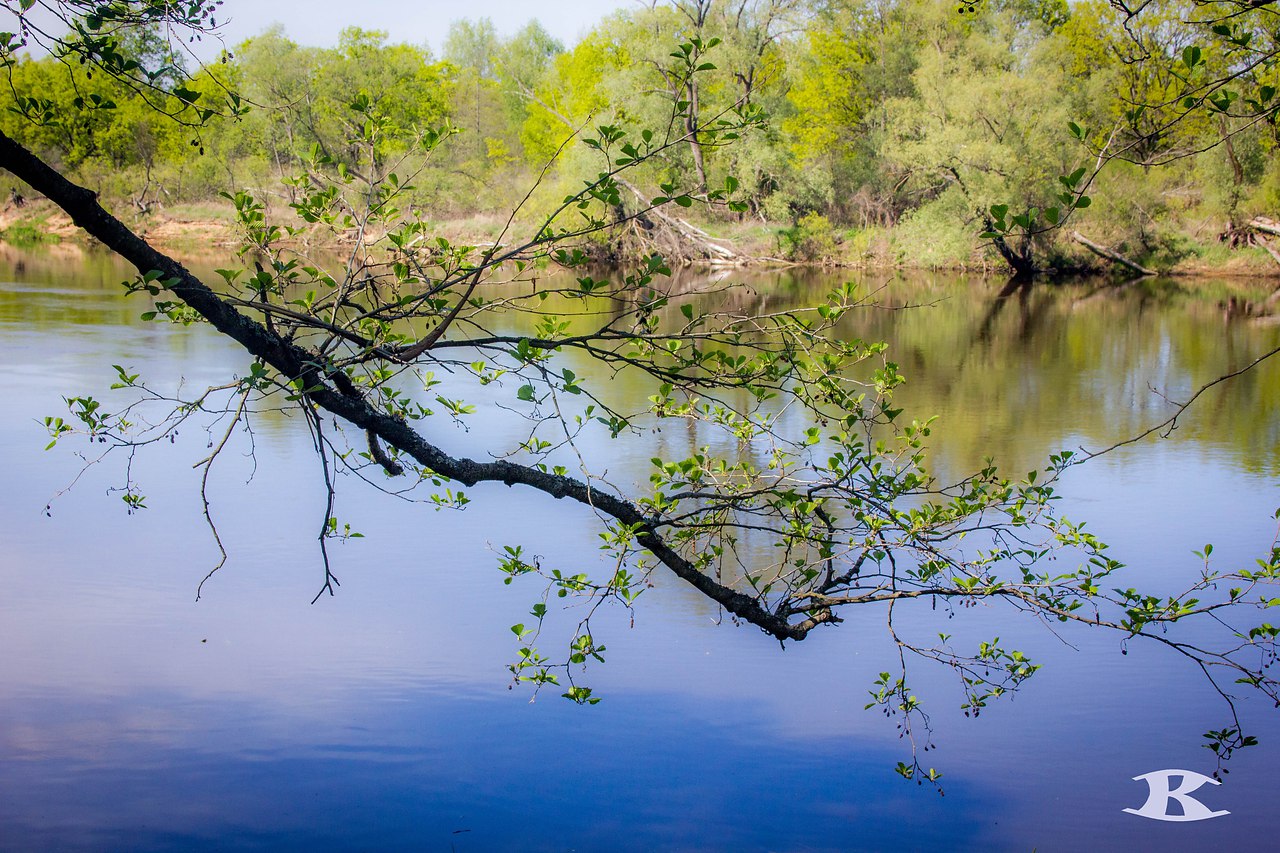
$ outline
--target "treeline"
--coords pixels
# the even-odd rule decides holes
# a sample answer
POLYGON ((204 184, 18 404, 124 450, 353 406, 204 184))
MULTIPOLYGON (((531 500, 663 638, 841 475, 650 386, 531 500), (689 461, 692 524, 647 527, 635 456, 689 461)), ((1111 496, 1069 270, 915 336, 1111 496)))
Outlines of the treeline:
MULTIPOLYGON (((573 47, 560 44, 535 23, 504 39, 487 20, 454 24, 439 58, 425 47, 390 43, 385 33, 350 28, 333 48, 304 47, 274 28, 233 48, 224 59, 190 74, 159 37, 135 36, 120 48, 150 72, 155 88, 130 88, 54 58, 17 60, 8 67, 17 101, 0 118, 0 128, 101 192, 148 210, 247 187, 285 203, 310 170, 393 170, 416 187, 411 200, 423 216, 440 219, 509 212, 534 190, 521 215, 531 221, 601 169, 599 152, 567 141, 584 128, 616 127, 636 138, 642 129, 685 138, 629 179, 649 194, 673 182, 705 192, 735 177, 742 210, 711 210, 714 226, 797 259, 953 265, 999 261, 987 239, 993 205, 1036 211, 1057 205, 1063 177, 1087 170, 1091 205, 1076 211, 1072 226, 1143 262, 1168 266, 1190 258, 1221 265, 1229 251, 1218 239, 1255 215, 1280 213, 1280 177, 1273 124, 1182 100, 1191 75, 1233 77, 1265 93, 1275 72, 1268 62, 1239 70, 1224 45, 1240 31, 1215 34, 1203 24, 1202 3, 1156 1, 1129 17, 1104 0, 987 0, 977 7, 920 0, 678 0, 609 16, 573 47), (743 109, 746 103, 771 117, 729 144, 704 143, 696 128, 743 109), (689 81, 676 72, 683 52, 695 51, 702 71, 689 81), (1110 162, 1092 179, 1100 150, 1110 162), (673 128, 673 101, 687 104, 673 128), (174 122, 155 106, 189 119, 174 122)), ((1021 239, 1052 265, 1075 262, 1061 231, 1028 229, 1021 239)), ((1260 24, 1254 47, 1276 35, 1260 24)))

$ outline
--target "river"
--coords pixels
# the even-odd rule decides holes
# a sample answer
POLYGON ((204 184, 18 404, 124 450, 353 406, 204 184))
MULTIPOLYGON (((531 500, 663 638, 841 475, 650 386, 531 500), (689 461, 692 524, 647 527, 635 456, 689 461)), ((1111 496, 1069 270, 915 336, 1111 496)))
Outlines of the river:
MULTIPOLYGON (((1161 648, 1078 630, 1056 634, 997 607, 913 616, 922 630, 968 630, 1012 639, 1046 665, 1017 696, 965 720, 951 674, 918 667, 917 687, 931 707, 944 795, 898 778, 892 767, 909 755, 892 722, 862 706, 890 651, 881 615, 872 613, 783 648, 754 629, 734 627, 676 579, 660 576, 630 621, 615 617, 604 637, 609 661, 589 673, 601 704, 580 708, 550 692, 507 689, 516 646, 508 626, 523 620, 537 589, 503 582, 494 551, 516 542, 567 567, 598 567, 597 529, 587 515, 528 491, 480 486, 465 511, 435 511, 344 481, 338 510, 364 537, 332 547, 339 594, 311 603, 322 579, 315 534, 323 510, 322 475, 300 420, 264 416, 223 455, 210 480, 211 507, 230 558, 195 600, 197 586, 219 557, 201 510, 197 463, 215 438, 193 424, 132 461, 148 507, 130 515, 115 489, 126 479, 123 455, 81 470, 97 447, 72 441, 47 452, 43 416, 65 414, 64 396, 94 394, 108 409, 126 399, 107 390, 120 364, 161 387, 202 386, 248 370, 248 358, 209 329, 141 322, 146 302, 122 294, 128 269, 96 253, 5 250, 0 257, 0 452, 7 486, 0 496, 0 848, 77 850, 308 849, 544 850, 1175 849, 1266 847, 1276 838, 1280 718, 1264 701, 1241 701, 1242 719, 1262 743, 1233 757, 1223 784, 1195 796, 1229 816, 1197 823, 1163 823, 1122 812, 1142 805, 1148 788, 1134 776, 1171 767, 1209 773, 1215 766, 1199 735, 1226 722, 1225 707, 1192 666, 1161 648)), ((913 413, 939 416, 930 445, 940 472, 968 471, 988 456, 1021 473, 1061 448, 1100 448, 1140 432, 1201 385, 1280 343, 1280 326, 1229 309, 1266 300, 1264 284, 1151 280, 1122 285, 1094 282, 1003 291, 1003 282, 942 275, 858 275, 876 303, 849 320, 859 336, 887 341, 908 382, 898 398, 913 413)), ((1280 498, 1280 365, 1268 363, 1205 396, 1171 435, 1124 447, 1072 470, 1063 482, 1063 513, 1089 522, 1141 585, 1195 576, 1195 550, 1212 541, 1223 564, 1248 565, 1271 546, 1280 498)), ((792 303, 841 279, 818 271, 738 274, 748 286, 725 295, 750 311, 792 303)), ((453 448, 488 442, 505 426, 482 417, 442 440, 453 448)), ((641 441, 609 471, 613 480, 642 479, 651 451, 641 441)))

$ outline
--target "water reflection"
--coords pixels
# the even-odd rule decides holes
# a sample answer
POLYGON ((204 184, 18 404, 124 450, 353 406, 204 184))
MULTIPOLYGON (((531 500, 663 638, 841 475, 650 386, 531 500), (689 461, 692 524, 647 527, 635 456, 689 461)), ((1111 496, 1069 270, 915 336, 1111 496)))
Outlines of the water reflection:
POLYGON ((71 695, 42 708, 56 715, 28 724, 69 736, 62 746, 25 752, 5 745, 10 758, 0 770, 0 786, 15 793, 0 804, 7 840, 28 847, 46 842, 61 849, 389 849, 755 849, 765 834, 795 849, 871 849, 892 838, 915 849, 974 845, 978 823, 946 817, 950 810, 978 813, 996 806, 957 792, 952 802, 922 797, 905 785, 884 790, 882 775, 889 751, 867 751, 845 741, 782 742, 743 713, 708 713, 706 706, 671 699, 617 706, 584 717, 558 705, 466 700, 443 702, 429 693, 410 693, 401 705, 368 703, 365 710, 341 720, 316 715, 293 732, 273 732, 259 708, 231 702, 213 713, 171 694, 132 697, 181 712, 182 722, 149 715, 121 718, 117 706, 86 704, 71 695), (34 765, 40 769, 34 784, 23 784, 34 765), (708 781, 723 778, 738 780, 731 788, 708 781), (570 730, 577 749, 565 741, 570 730))
MULTIPOLYGON (((6 403, 0 429, 8 488, 0 494, 0 644, 0 839, 18 849, 364 848, 491 849, 1076 849, 1088 845, 1195 849, 1209 843, 1257 844, 1277 830, 1272 807, 1280 732, 1267 708, 1244 706, 1264 745, 1240 756, 1214 804, 1233 816, 1197 826, 1159 825, 1120 813, 1146 795, 1130 777, 1163 767, 1212 768, 1198 733, 1222 722, 1221 709, 1184 664, 1159 650, 1074 632, 1075 652, 1046 631, 992 607, 955 615, 923 608, 903 620, 902 629, 1012 638, 1048 664, 1025 694, 973 721, 960 718, 952 685, 919 668, 918 690, 933 702, 947 797, 925 793, 891 774, 905 749, 888 722, 862 710, 868 686, 891 652, 876 611, 782 651, 763 635, 721 624, 704 599, 661 576, 631 627, 621 612, 600 628, 611 661, 590 678, 607 700, 592 709, 506 691, 505 668, 515 649, 508 630, 537 598, 532 587, 502 586, 487 547, 517 542, 573 571, 599 568, 591 514, 496 485, 477 488, 465 513, 436 513, 344 482, 339 512, 367 537, 336 549, 339 597, 308 605, 320 581, 314 544, 320 476, 301 425, 283 417, 260 422, 255 461, 238 445, 214 472, 213 505, 232 558, 196 604, 193 591, 216 554, 200 522, 196 471, 206 438, 195 429, 137 459, 150 510, 128 517, 110 488, 121 480, 118 464, 94 469, 43 518, 40 508, 79 471, 70 452, 40 453, 46 439, 36 418, 59 410, 61 395, 103 391, 119 362, 161 382, 207 383, 244 369, 247 359, 208 331, 140 323, 141 306, 117 295, 129 271, 98 255, 79 261, 32 254, 9 259, 0 293, 0 382, 6 403)), ((1004 289, 1002 283, 933 276, 911 281, 870 279, 875 305, 849 318, 846 334, 889 341, 910 382, 902 395, 913 409, 941 415, 934 446, 943 469, 965 470, 989 454, 1014 467, 1033 467, 1061 446, 1109 444, 1164 416, 1165 404, 1148 386, 1175 397, 1277 345, 1277 328, 1222 312, 1229 299, 1266 301, 1243 285, 1155 282, 1004 289)), ((1250 561, 1268 541, 1277 492, 1279 372, 1272 365, 1226 387, 1164 442, 1127 449, 1076 471, 1065 483, 1068 515, 1086 518, 1148 582, 1195 570, 1189 551, 1211 539, 1225 561, 1250 561)), ((789 271, 753 274, 715 298, 737 311, 786 308, 832 279, 789 271)), ((644 482, 651 449, 625 457, 605 439, 585 451, 608 455, 611 480, 644 482)), ((452 447, 515 439, 499 416, 441 436, 452 447)), ((673 449, 697 439, 668 428, 652 439, 673 449)), ((624 376, 610 390, 642 398, 652 391, 624 376)))

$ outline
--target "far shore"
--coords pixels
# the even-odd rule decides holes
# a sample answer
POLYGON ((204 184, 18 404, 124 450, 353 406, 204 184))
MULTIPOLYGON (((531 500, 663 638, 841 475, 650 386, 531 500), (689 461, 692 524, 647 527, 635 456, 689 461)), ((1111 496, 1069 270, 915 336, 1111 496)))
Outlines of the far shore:
MULTIPOLYGON (((786 226, 766 223, 721 221, 701 224, 719 243, 732 249, 737 257, 732 263, 708 260, 705 266, 751 268, 794 266, 886 270, 935 270, 1004 277, 1011 273, 992 248, 976 240, 970 256, 962 261, 929 264, 912 256, 910 250, 894 244, 893 229, 854 233, 855 239, 841 239, 838 233, 817 251, 787 252, 784 247, 786 226)), ((231 253, 241 244, 231 205, 217 201, 204 204, 184 204, 145 213, 116 210, 122 220, 156 247, 183 256, 231 253)), ((23 248, 41 246, 72 255, 82 252, 93 242, 63 213, 41 198, 17 206, 10 202, 0 208, 0 243, 23 248)), ((1229 250, 1209 244, 1207 251, 1154 267, 1158 275, 1185 278, 1275 278, 1280 288, 1280 262, 1258 247, 1229 250)), ((506 223, 502 216, 484 214, 433 221, 434 233, 457 245, 484 247, 494 244, 506 223)), ((1073 251, 1069 258, 1069 268, 1058 273, 1062 278, 1106 274, 1132 278, 1125 269, 1083 251, 1073 251)), ((314 250, 339 252, 352 244, 340 234, 324 233, 314 228, 303 227, 285 243, 314 250)), ((520 236, 518 230, 506 238, 507 243, 520 236)))

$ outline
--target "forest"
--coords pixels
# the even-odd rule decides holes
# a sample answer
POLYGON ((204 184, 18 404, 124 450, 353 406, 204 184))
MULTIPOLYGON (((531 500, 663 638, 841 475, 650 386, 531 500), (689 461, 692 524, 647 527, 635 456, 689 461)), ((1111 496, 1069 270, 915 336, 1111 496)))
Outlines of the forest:
MULTIPOLYGON (((685 143, 646 161, 630 179, 638 200, 669 184, 690 185, 702 194, 731 182, 741 203, 697 208, 677 221, 729 248, 722 256, 855 265, 1072 271, 1108 265, 1080 242, 1105 246, 1145 270, 1273 274, 1280 256, 1250 223, 1280 213, 1280 168, 1275 160, 1274 69, 1266 60, 1276 37, 1267 5, 1209 22, 1213 5, 1188 1, 1144 3, 1140 12, 1102 0, 1000 0, 958 7, 929 0, 776 0, 722 3, 684 0, 615 12, 571 46, 558 43, 535 21, 505 38, 489 19, 455 21, 438 56, 425 46, 399 43, 389 33, 348 27, 335 47, 300 46, 277 25, 200 67, 155 30, 131 29, 119 50, 147 72, 152 85, 140 89, 60 57, 19 52, 10 71, 15 103, 0 116, 0 130, 145 223, 166 218, 231 221, 232 206, 219 194, 248 189, 286 211, 298 198, 298 180, 319 163, 353 170, 363 155, 350 146, 352 115, 375 117, 384 131, 375 160, 413 175, 412 207, 426 219, 474 241, 492 239, 528 192, 520 219, 534 222, 596 173, 592 150, 565 143, 585 128, 660 125, 673 99, 688 100, 690 128, 745 109, 755 117, 729 144, 691 133, 685 143), (673 74, 672 46, 695 44, 702 72, 694 83, 673 74), (446 140, 428 152, 414 147, 424 133, 446 140), (165 113, 200 111, 202 121, 173 122, 165 113), (1070 226, 1057 221, 1065 184, 1070 226)), ((9 242, 46 238, 40 207, 12 210, 21 195, 7 177, 9 242)))

